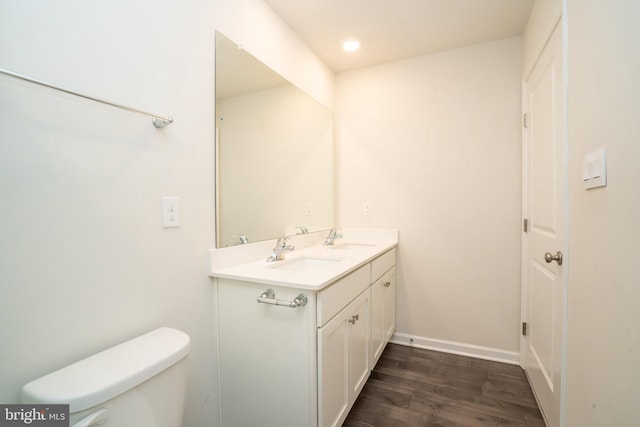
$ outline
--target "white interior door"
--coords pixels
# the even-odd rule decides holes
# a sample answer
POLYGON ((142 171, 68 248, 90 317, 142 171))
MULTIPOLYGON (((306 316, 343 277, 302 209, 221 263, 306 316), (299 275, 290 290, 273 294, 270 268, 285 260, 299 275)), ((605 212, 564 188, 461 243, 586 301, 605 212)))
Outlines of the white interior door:
POLYGON ((550 257, 559 258, 565 249, 566 193, 565 177, 566 159, 564 155, 563 122, 563 85, 562 30, 560 22, 550 37, 548 43, 524 85, 525 126, 524 139, 524 212, 528 222, 523 249, 523 320, 526 324, 527 331, 522 341, 521 361, 549 426, 560 425, 562 385, 562 356, 564 317, 564 296, 566 260, 554 259, 544 259, 550 257))

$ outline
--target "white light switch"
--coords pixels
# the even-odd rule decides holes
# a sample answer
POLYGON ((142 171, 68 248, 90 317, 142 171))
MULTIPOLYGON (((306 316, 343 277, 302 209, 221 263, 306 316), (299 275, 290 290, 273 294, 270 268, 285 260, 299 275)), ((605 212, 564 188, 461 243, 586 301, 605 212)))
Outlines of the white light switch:
POLYGON ((585 155, 583 165, 583 180, 585 188, 588 189, 606 186, 606 171, 607 167, 606 156, 606 146, 585 155))

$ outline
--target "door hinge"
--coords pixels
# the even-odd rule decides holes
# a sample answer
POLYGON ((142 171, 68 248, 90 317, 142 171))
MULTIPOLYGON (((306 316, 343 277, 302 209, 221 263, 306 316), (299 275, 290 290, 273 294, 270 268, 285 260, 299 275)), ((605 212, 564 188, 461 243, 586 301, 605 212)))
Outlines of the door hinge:
POLYGON ((525 113, 523 115, 523 126, 524 128, 528 128, 528 115, 529 114, 525 113))
POLYGON ((524 232, 528 232, 528 219, 524 219, 523 222, 523 230, 524 232))
POLYGON ((526 322, 522 322, 522 335, 525 336, 527 335, 527 324, 526 322))

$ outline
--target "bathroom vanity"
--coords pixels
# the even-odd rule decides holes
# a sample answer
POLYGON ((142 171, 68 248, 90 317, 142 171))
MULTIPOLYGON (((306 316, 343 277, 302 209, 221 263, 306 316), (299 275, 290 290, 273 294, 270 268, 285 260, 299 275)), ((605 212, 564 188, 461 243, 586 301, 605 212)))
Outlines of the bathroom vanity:
POLYGON ((221 426, 339 426, 343 422, 395 329, 395 254, 398 241, 396 230, 386 230, 371 234, 351 233, 345 230, 343 239, 338 239, 334 246, 322 246, 322 242, 287 253, 283 261, 268 262, 264 259, 221 268, 212 267, 211 275, 216 278, 218 314, 221 426))

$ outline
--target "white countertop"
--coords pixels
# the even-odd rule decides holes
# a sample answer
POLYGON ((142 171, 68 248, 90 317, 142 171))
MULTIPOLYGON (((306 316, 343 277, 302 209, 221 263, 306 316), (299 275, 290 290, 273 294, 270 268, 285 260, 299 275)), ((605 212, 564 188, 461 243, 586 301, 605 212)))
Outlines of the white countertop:
MULTIPOLYGON (((316 245, 285 253, 285 259, 281 261, 267 262, 266 260, 270 253, 265 253, 263 259, 227 266, 217 267, 213 261, 210 275, 213 277, 318 291, 337 280, 369 262, 378 256, 398 245, 398 237, 397 230, 376 230, 368 233, 363 230, 355 230, 345 229, 338 231, 345 236, 337 240, 333 246, 323 246, 320 242, 316 245)), ((295 243, 295 238, 287 243, 295 243)), ((212 258, 216 255, 212 250, 212 258)))

